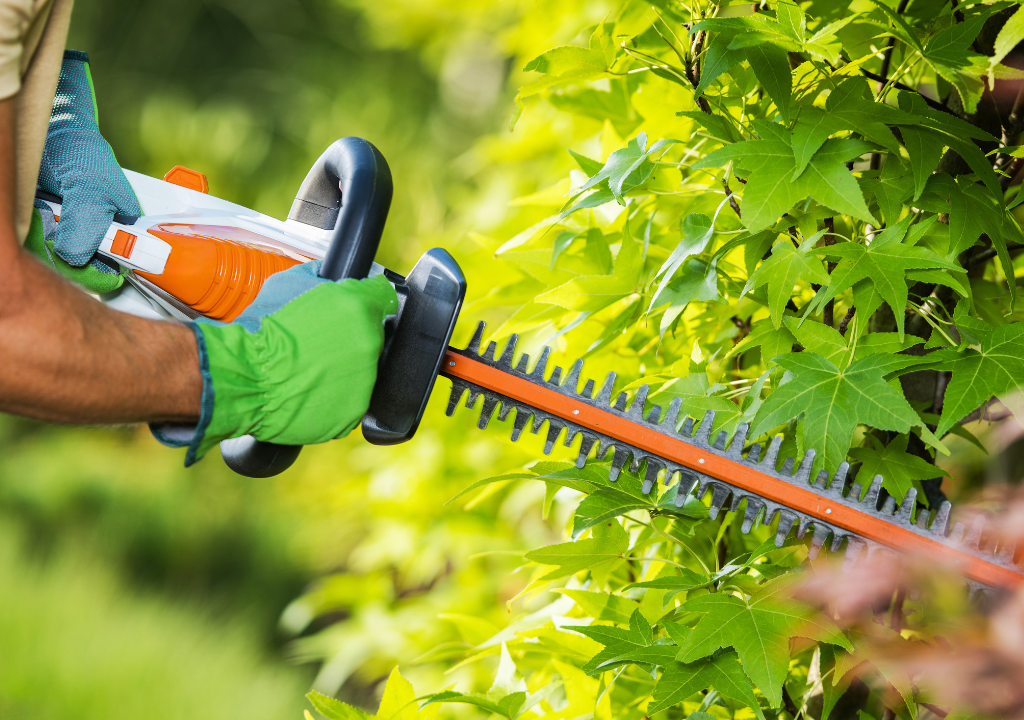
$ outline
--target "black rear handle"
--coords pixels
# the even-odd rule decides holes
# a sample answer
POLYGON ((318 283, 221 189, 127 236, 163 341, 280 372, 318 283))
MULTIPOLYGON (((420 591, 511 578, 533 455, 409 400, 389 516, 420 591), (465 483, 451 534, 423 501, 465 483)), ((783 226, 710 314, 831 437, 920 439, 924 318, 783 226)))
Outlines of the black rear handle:
MULTIPOLYGON (((366 278, 377 253, 393 194, 392 176, 386 160, 376 147, 363 138, 347 137, 336 141, 318 158, 302 183, 287 218, 325 230, 333 230, 332 239, 320 270, 319 276, 336 281, 351 278, 366 278)), ((221 452, 226 464, 237 473, 251 477, 268 477, 279 474, 292 465, 301 450, 301 446, 290 446, 261 441, 249 435, 221 442, 221 452)))

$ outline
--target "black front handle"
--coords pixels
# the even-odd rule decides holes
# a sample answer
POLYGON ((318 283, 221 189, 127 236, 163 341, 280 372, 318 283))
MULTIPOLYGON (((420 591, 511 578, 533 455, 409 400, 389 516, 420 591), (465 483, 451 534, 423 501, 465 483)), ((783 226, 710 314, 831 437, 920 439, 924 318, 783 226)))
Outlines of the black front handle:
MULTIPOLYGON (((369 142, 361 138, 347 137, 334 142, 315 162, 301 185, 287 219, 334 232, 319 275, 332 280, 367 277, 376 256, 393 194, 391 172, 382 154, 369 142)), ((226 464, 237 473, 251 477, 268 477, 278 474, 292 465, 302 446, 283 446, 245 436, 221 442, 221 452, 226 464)))

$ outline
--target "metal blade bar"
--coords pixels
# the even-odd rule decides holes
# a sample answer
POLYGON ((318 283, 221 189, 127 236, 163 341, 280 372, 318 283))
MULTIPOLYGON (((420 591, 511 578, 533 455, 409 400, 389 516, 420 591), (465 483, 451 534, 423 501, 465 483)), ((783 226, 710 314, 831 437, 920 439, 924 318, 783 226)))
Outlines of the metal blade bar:
POLYGON ((712 444, 708 441, 714 413, 709 411, 695 434, 689 417, 677 432, 680 404, 677 397, 663 419, 656 405, 645 415, 646 386, 641 388, 627 411, 625 393, 612 400, 614 372, 594 399, 590 397, 594 383, 589 380, 581 394, 577 390, 583 362, 577 361, 562 384, 560 367, 545 381, 547 348, 533 371, 527 373, 528 357, 511 367, 516 339, 513 335, 498 360, 493 342, 481 356, 478 350, 483 331, 482 323, 466 351, 449 349, 441 373, 454 381, 448 414, 452 414, 463 394, 469 389, 471 407, 479 394, 486 398, 479 426, 484 427, 500 403, 502 420, 516 409, 515 427, 522 431, 531 415, 535 434, 546 420, 549 427, 545 453, 550 452, 562 429, 567 429, 566 446, 583 434, 578 466, 582 467, 593 445, 598 445, 598 458, 615 449, 610 476, 613 481, 629 458, 635 473, 646 463, 645 493, 651 490, 662 468, 666 471, 666 482, 679 475, 678 504, 696 488, 698 498, 712 488, 712 518, 732 495, 732 511, 748 500, 742 529, 747 532, 764 510, 763 523, 781 514, 777 542, 781 545, 795 523, 800 538, 814 525, 813 554, 833 535, 832 550, 838 549, 844 539, 849 539, 848 558, 867 547, 869 552, 883 547, 922 555, 954 566, 967 577, 988 587, 1016 587, 1024 583, 1020 568, 1013 563, 1013 548, 980 548, 981 526, 972 529, 964 541, 964 527, 958 524, 947 538, 949 503, 939 509, 929 528, 927 512, 918 511, 917 524, 913 523, 916 492, 911 490, 898 510, 891 501, 879 511, 876 506, 882 478, 876 475, 863 501, 858 483, 845 495, 847 463, 843 463, 832 482, 823 470, 814 484, 809 481, 815 451, 808 450, 794 475, 794 459, 787 459, 781 472, 776 470, 781 437, 774 440, 763 458, 758 444, 743 458, 746 424, 739 426, 726 451, 729 435, 722 431, 712 444))

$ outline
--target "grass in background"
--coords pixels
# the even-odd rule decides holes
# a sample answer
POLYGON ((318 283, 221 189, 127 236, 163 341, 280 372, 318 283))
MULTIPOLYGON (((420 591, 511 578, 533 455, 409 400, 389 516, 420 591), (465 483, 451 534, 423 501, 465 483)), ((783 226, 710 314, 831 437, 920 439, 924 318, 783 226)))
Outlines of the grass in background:
POLYGON ((81 550, 63 549, 54 552, 46 564, 25 560, 19 535, 7 522, 0 525, 0 718, 4 720, 66 718, 116 720, 192 720, 199 718, 262 720, 296 718, 309 680, 305 673, 268 661, 258 636, 247 621, 213 617, 194 606, 130 588, 101 561, 81 550))

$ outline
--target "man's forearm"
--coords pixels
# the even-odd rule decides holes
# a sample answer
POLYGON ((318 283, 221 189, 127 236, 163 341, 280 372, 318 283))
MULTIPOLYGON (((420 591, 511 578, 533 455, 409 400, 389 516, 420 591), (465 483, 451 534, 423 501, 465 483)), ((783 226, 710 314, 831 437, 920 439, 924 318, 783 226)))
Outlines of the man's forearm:
POLYGON ((147 421, 191 421, 198 420, 202 385, 195 339, 191 329, 181 324, 147 320, 114 311, 71 285, 21 248, 12 238, 0 239, 0 266, 3 270, 0 297, 0 410, 45 420, 72 423, 113 423, 147 421))

